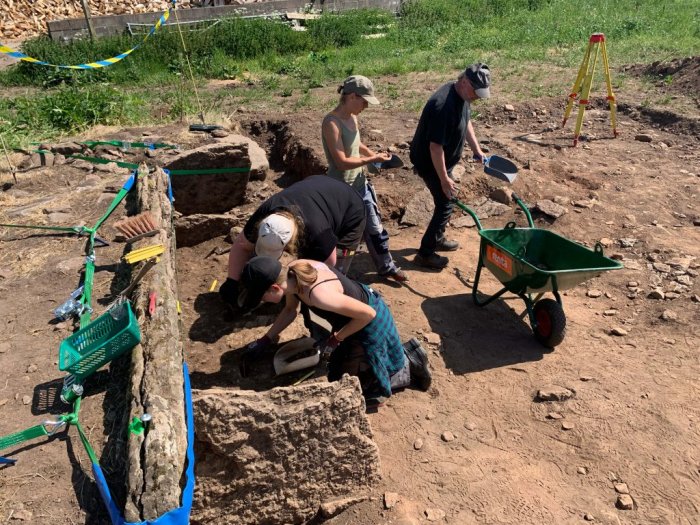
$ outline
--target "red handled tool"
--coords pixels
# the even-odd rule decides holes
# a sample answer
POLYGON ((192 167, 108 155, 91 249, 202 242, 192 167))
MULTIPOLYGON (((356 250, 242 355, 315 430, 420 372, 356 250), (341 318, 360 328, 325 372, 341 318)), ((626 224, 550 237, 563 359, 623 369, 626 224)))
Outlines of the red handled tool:
POLYGON ((149 294, 149 298, 148 313, 151 318, 154 314, 156 309, 156 304, 157 296, 155 291, 151 291, 149 294))

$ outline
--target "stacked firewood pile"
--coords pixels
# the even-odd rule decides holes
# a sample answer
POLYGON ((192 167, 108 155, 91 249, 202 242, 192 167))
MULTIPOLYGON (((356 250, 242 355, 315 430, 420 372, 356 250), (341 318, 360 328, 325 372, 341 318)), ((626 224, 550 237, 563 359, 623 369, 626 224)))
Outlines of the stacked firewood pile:
MULTIPOLYGON (((0 38, 7 40, 24 39, 46 32, 46 25, 47 21, 84 17, 81 0, 0 0, 0 38)), ((128 14, 155 12, 165 10, 171 3, 167 0, 114 0, 107 2, 103 0, 88 0, 89 5, 92 16, 128 14)), ((201 0, 178 0, 177 5, 178 9, 192 7, 197 7, 201 4, 201 0)))

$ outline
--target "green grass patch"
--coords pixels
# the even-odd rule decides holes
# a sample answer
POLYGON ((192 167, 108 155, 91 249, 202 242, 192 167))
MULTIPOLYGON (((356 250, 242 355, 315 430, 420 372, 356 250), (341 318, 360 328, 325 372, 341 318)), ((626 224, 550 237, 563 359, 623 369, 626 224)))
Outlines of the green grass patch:
MULTIPOLYGON (((402 3, 399 16, 374 8, 325 15, 308 23, 307 31, 299 32, 275 20, 229 18, 203 32, 186 32, 184 50, 177 31, 166 26, 122 62, 110 67, 91 71, 77 71, 38 66, 23 62, 0 72, 0 86, 37 86, 51 89, 38 103, 2 101, 0 115, 13 130, 20 126, 40 130, 74 131, 95 123, 149 119, 149 112, 131 113, 132 102, 126 92, 141 91, 145 100, 169 107, 166 118, 181 118, 197 113, 192 97, 183 95, 183 82, 191 89, 190 68, 198 85, 209 79, 243 79, 252 84, 242 102, 260 100, 272 95, 295 96, 296 107, 313 107, 309 89, 338 83, 349 74, 380 75, 404 75, 418 71, 452 74, 475 60, 490 64, 495 82, 508 87, 511 73, 528 80, 521 96, 541 96, 568 89, 593 32, 605 32, 611 66, 700 54, 700 3, 683 0, 660 2, 656 0, 583 0, 575 3, 568 0, 409 0, 402 3), (24 103, 38 108, 36 116, 21 107, 24 103), (368 39, 362 36, 380 33, 385 37, 368 39), (553 72, 562 78, 547 78, 553 72), (96 99, 102 109, 94 108, 96 99), (108 86, 119 86, 117 92, 108 86)), ((42 37, 28 41, 21 48, 26 54, 56 64, 80 64, 114 56, 140 43, 142 38, 123 36, 61 44, 42 37)), ((391 92, 388 99, 398 104, 402 93, 391 92)))

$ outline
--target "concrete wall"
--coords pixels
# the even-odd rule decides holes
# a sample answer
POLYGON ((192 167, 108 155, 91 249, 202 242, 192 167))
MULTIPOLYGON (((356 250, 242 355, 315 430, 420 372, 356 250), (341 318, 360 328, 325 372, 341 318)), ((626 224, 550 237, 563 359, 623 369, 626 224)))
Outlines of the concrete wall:
MULTIPOLYGON (((327 0, 323 1, 315 0, 310 2, 306 0, 272 0, 264 2, 239 5, 185 9, 177 11, 177 17, 181 22, 213 19, 230 16, 282 15, 286 12, 297 12, 309 5, 313 8, 328 12, 338 12, 361 8, 380 8, 395 12, 399 9, 402 0, 327 0)), ((93 17, 92 21, 94 30, 97 36, 105 36, 125 33, 127 29, 127 23, 152 24, 161 16, 163 12, 154 13, 93 17)), ((53 21, 47 23, 49 35, 53 40, 68 41, 79 36, 88 36, 86 21, 82 18, 53 21)), ((169 23, 175 22, 172 14, 169 23)))

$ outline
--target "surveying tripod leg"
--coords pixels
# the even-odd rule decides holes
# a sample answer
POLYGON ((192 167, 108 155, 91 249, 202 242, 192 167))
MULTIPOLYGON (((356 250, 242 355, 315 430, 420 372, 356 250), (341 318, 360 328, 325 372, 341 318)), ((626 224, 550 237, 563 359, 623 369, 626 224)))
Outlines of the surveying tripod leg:
POLYGON ((588 67, 588 63, 590 55, 590 45, 589 45, 584 56, 570 94, 569 95, 566 107, 562 124, 562 127, 564 127, 571 113, 575 99, 579 96, 583 80, 588 67))
POLYGON ((579 105, 577 120, 574 135, 574 146, 576 146, 579 138, 586 106, 589 102, 588 98, 590 93, 592 81, 599 52, 599 47, 596 42, 588 44, 590 53, 593 57, 592 62, 589 57, 588 70, 584 79, 582 91, 578 101, 579 105))
POLYGON ((602 53, 602 57, 605 76, 607 89, 607 99, 609 103, 611 124, 612 126, 614 136, 617 137, 618 133, 616 127, 616 99, 613 92, 608 58, 605 41, 601 41, 602 53))

